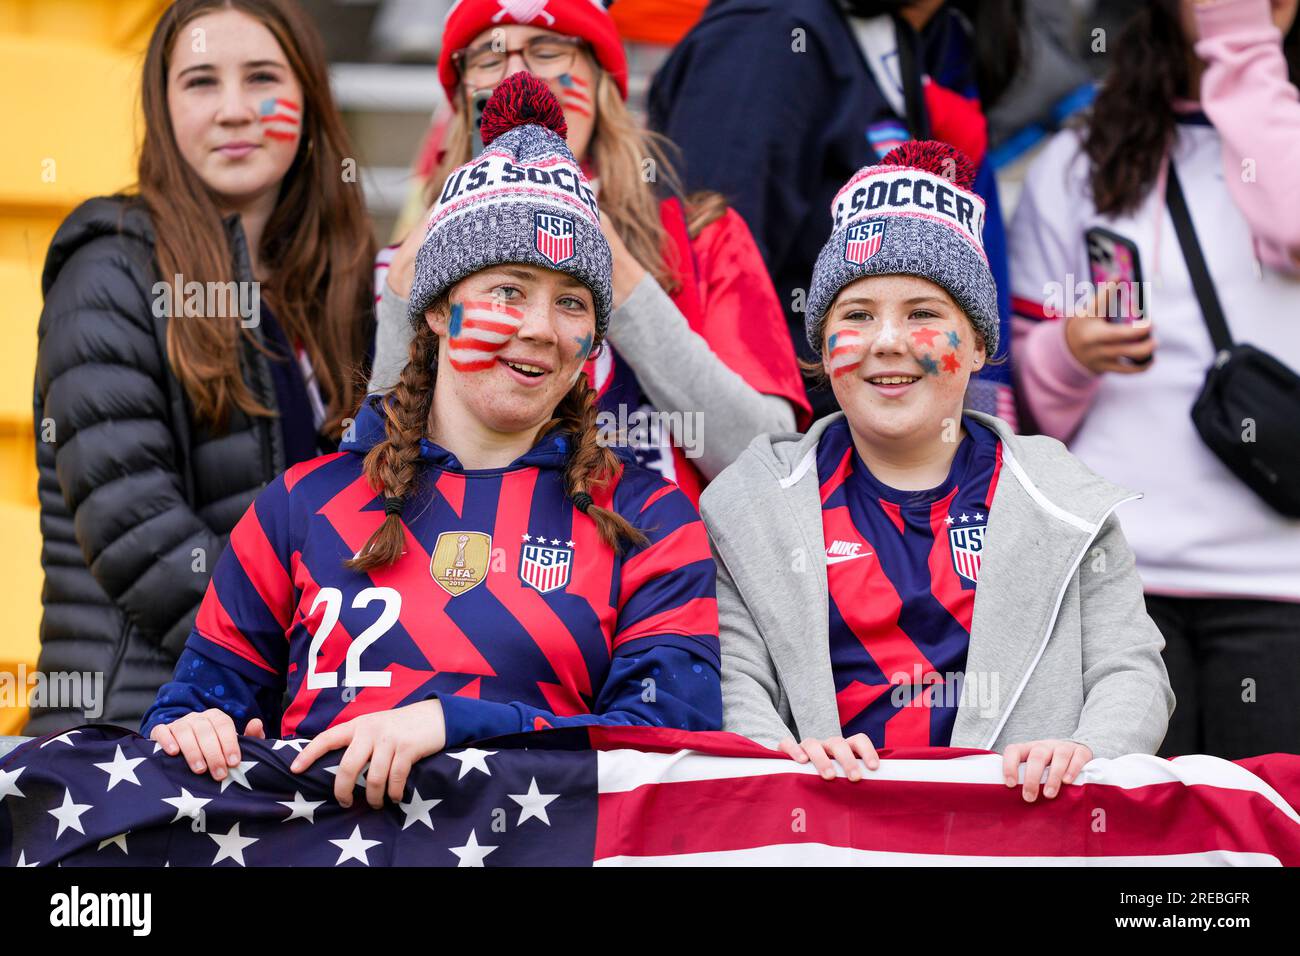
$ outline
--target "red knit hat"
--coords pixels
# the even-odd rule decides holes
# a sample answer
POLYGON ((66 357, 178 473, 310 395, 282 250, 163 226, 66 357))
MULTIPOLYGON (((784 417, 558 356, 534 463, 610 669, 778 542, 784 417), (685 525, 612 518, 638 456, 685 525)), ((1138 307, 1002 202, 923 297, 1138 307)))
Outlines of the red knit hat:
POLYGON ((439 78, 454 109, 459 76, 452 60, 452 53, 464 48, 482 31, 506 24, 519 24, 547 29, 563 35, 581 38, 589 43, 600 66, 613 77, 623 99, 627 98, 627 60, 617 28, 601 0, 458 0, 448 12, 444 25, 439 64, 439 78))

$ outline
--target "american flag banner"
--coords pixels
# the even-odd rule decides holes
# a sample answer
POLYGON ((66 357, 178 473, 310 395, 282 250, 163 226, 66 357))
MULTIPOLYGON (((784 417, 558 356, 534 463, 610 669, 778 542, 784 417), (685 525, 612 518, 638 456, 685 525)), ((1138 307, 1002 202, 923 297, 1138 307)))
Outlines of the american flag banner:
POLYGON ((298 776, 287 770, 302 741, 241 739, 243 763, 222 783, 197 775, 149 741, 119 728, 93 725, 27 742, 0 759, 0 864, 23 866, 305 866, 956 865, 1300 865, 1300 756, 1279 754, 1233 762, 1203 755, 1164 759, 1143 755, 1095 760, 1054 799, 1028 804, 1002 781, 1000 756, 966 749, 884 750, 880 769, 861 781, 823 780, 814 770, 735 735, 632 728, 541 731, 435 755, 416 765, 403 802, 371 810, 359 791, 352 808, 342 809, 331 795, 338 750, 298 776))

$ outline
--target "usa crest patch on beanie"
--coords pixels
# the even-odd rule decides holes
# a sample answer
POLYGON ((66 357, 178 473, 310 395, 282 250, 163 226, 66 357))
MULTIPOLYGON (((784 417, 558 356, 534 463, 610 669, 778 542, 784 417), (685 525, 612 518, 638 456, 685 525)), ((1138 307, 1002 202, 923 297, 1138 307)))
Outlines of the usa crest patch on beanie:
POLYGON ((805 321, 808 342, 818 355, 822 350, 822 330, 829 307, 841 289, 859 278, 870 275, 907 274, 923 277, 945 288, 981 334, 989 356, 997 353, 999 332, 996 286, 982 242, 985 202, 972 190, 976 171, 965 155, 950 145, 936 141, 909 141, 891 150, 879 164, 862 168, 838 191, 832 204, 833 230, 815 264, 805 321))
POLYGON ((427 309, 456 282, 485 268, 508 263, 530 264, 567 273, 592 290, 596 313, 596 341, 604 338, 612 305, 612 257, 601 227, 595 195, 564 140, 567 130, 562 109, 546 84, 524 71, 505 78, 484 107, 481 133, 486 150, 477 158, 451 172, 427 222, 425 238, 417 254, 408 317, 417 327, 427 309))

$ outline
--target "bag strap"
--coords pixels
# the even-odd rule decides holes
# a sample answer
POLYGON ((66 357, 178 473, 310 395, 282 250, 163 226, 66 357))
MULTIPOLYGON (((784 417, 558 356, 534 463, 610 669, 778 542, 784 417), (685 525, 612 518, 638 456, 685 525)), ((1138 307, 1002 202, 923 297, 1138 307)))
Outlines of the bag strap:
POLYGON ((1168 168, 1166 199, 1180 246, 1188 269, 1201 312, 1216 351, 1222 352, 1231 348, 1233 343, 1215 287, 1209 273, 1194 229, 1181 185, 1171 158, 1168 168))

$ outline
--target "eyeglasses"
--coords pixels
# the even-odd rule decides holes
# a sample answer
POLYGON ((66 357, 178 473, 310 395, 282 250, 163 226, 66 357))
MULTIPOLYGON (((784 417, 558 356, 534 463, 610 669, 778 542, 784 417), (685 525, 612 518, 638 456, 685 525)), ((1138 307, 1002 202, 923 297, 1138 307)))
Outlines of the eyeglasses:
POLYGON ((495 41, 473 48, 458 50, 451 57, 466 85, 476 89, 494 86, 504 78, 510 55, 518 53, 523 60, 526 70, 540 78, 553 78, 571 71, 578 50, 584 45, 584 41, 575 37, 533 36, 520 48, 501 48, 495 41))

